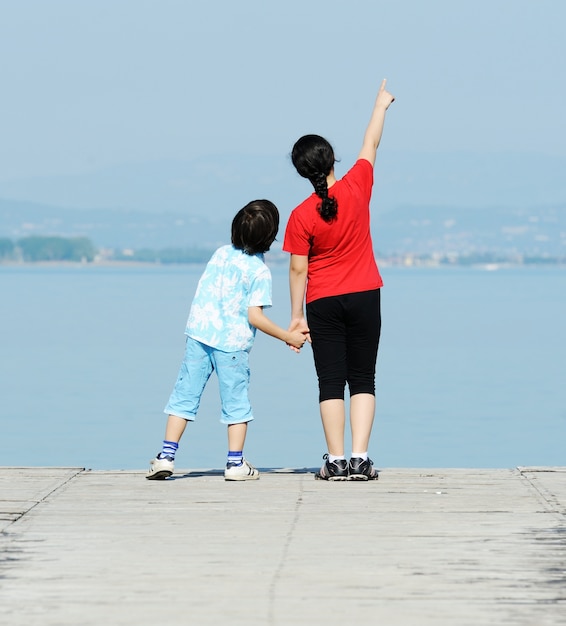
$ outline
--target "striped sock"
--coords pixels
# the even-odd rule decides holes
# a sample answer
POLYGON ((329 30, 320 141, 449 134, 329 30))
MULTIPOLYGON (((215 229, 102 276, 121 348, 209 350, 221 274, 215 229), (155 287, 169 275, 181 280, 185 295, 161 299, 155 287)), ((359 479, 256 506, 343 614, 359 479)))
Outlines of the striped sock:
POLYGON ((230 451, 228 452, 227 461, 227 465, 232 464, 236 465, 238 466, 242 464, 243 460, 243 451, 230 451))
POLYGON ((164 440, 162 450, 160 454, 159 453, 159 458, 163 458, 163 457, 167 456, 174 460, 176 452, 179 446, 180 445, 176 442, 164 440))

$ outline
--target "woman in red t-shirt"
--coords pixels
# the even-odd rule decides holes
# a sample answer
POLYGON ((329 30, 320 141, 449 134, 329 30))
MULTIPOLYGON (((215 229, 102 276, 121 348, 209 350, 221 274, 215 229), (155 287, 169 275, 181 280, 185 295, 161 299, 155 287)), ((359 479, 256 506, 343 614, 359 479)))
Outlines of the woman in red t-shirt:
POLYGON ((375 480, 379 475, 367 453, 375 411, 375 369, 381 324, 380 307, 380 289, 382 282, 374 257, 370 229, 370 202, 376 153, 382 134, 386 111, 395 98, 387 91, 384 79, 380 87, 357 161, 344 177, 338 180, 334 176, 335 157, 331 145, 319 135, 307 135, 300 138, 293 147, 292 161, 298 173, 312 183, 315 192, 292 211, 286 228, 283 249, 290 253, 290 281, 292 316, 289 330, 302 330, 311 341, 319 385, 320 410, 328 451, 324 456, 325 462, 315 478, 326 480, 375 480), (345 409, 344 391, 347 382, 350 395, 350 422, 352 434, 352 453, 349 462, 344 454, 345 409), (302 308, 306 298, 306 319, 302 308))

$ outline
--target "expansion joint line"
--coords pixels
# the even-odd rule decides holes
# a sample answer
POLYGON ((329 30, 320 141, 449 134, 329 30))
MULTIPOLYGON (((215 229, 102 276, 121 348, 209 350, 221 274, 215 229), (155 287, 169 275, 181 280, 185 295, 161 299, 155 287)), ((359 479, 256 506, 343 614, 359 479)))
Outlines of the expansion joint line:
POLYGON ((300 515, 300 511, 303 502, 304 484, 306 477, 302 477, 294 508, 294 514, 285 537, 279 562, 275 568, 271 582, 269 586, 268 597, 267 626, 273 626, 275 623, 275 602, 276 590, 288 557, 289 549, 293 539, 300 515))
POLYGON ((549 513, 555 515, 562 524, 566 524, 566 511, 561 509, 561 505, 559 501, 552 492, 545 488, 543 484, 530 476, 529 474, 534 474, 541 473, 541 470, 537 470, 519 469, 520 475, 536 493, 549 513))
POLYGON ((84 468, 80 468, 74 473, 67 477, 64 481, 57 485, 52 489, 35 502, 27 509, 10 522, 4 530, 5 530, 20 520, 27 515, 32 511, 38 506, 44 502, 51 496, 55 493, 59 491, 67 485, 79 475, 84 473, 86 471, 84 468))

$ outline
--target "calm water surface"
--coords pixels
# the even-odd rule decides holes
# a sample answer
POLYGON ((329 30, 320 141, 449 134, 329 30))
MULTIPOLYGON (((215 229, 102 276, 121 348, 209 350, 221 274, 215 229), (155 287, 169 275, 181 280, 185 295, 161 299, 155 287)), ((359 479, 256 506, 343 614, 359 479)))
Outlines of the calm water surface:
MULTIPOLYGON (((377 413, 370 453, 379 467, 509 467, 520 465, 565 465, 566 417, 566 270, 561 268, 471 269, 417 269, 381 268, 385 283, 382 294, 383 328, 377 375, 377 413)), ((183 354, 185 320, 202 267, 0 267, 0 465, 77 466, 99 469, 141 469, 160 448, 165 422, 163 411, 183 354)), ((259 467, 316 467, 325 449, 318 413, 316 380, 309 347, 297 356, 280 342, 259 333, 252 354, 252 399, 256 420, 251 424, 245 454, 259 467)), ((226 449, 225 427, 220 424, 216 382, 214 376, 206 390, 197 422, 188 426, 178 454, 179 468, 222 467, 226 449)), ((286 267, 273 267, 274 307, 267 313, 280 325, 287 326, 289 309, 286 267)))

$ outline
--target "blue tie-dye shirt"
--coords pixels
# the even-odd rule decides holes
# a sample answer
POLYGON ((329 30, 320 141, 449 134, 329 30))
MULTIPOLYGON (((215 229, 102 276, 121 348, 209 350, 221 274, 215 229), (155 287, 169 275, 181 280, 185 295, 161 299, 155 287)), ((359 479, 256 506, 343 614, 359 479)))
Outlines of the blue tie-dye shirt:
POLYGON ((185 334, 202 343, 223 351, 251 350, 254 340, 256 329, 248 322, 248 306, 270 307, 272 303, 272 283, 271 272, 264 262, 263 254, 249 255, 227 244, 215 251, 199 281, 188 319, 185 334))

